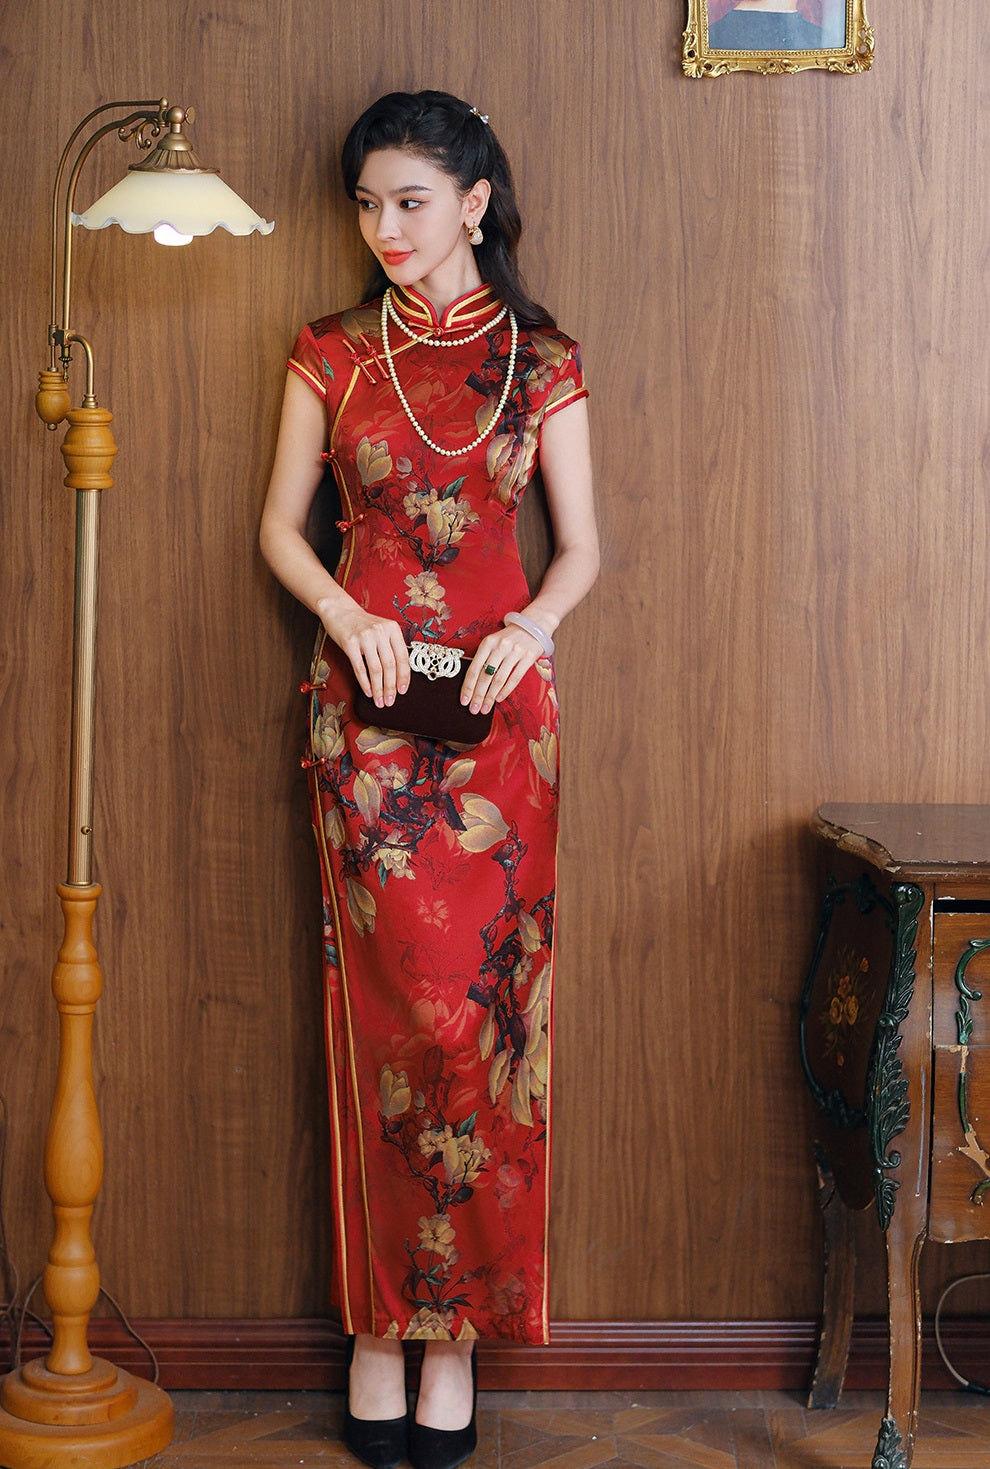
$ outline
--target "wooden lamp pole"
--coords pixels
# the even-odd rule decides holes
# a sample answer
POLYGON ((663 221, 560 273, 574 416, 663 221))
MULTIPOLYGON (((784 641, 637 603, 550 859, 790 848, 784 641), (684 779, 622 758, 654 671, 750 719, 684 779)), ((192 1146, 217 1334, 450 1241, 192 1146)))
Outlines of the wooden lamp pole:
MULTIPOLYGON (((100 1279, 90 1225, 103 1174, 103 1144, 93 1081, 92 1028, 103 977, 93 936, 93 919, 101 889, 93 880, 93 785, 95 734, 95 668, 101 492, 112 487, 111 469, 117 449, 110 427, 112 414, 98 405, 93 389, 93 355, 89 343, 69 326, 73 205, 78 174, 96 141, 111 132, 147 151, 164 132, 163 140, 136 172, 166 180, 174 204, 176 175, 202 179, 215 171, 203 169, 182 129, 192 115, 161 101, 115 102, 96 108, 75 129, 61 156, 53 189, 50 364, 41 374, 36 409, 50 430, 69 420, 61 450, 67 471, 64 484, 76 492, 76 549, 67 880, 56 885, 66 928, 51 982, 59 1013, 59 1062, 45 1151, 45 1184, 53 1205, 55 1226, 43 1285, 54 1323, 50 1353, 8 1374, 0 1383, 0 1463, 8 1469, 120 1469, 157 1453, 172 1440, 174 1409, 165 1391, 90 1354, 87 1341, 88 1322, 99 1293, 100 1279), (73 343, 85 352, 87 378, 82 407, 72 408, 67 379, 73 343), (72 150, 87 127, 107 110, 118 114, 83 141, 70 170, 60 219, 60 189, 72 150), (58 298, 59 237, 62 241, 61 310, 58 298)), ((179 244, 222 223, 234 233, 269 232, 273 225, 258 218, 215 177, 207 183, 224 212, 220 218, 183 216, 170 236, 179 244), (245 213, 233 226, 230 200, 245 213)), ((147 223, 116 220, 132 231, 159 228, 166 217, 159 199, 147 223)), ((149 193, 144 176, 137 189, 149 193)))

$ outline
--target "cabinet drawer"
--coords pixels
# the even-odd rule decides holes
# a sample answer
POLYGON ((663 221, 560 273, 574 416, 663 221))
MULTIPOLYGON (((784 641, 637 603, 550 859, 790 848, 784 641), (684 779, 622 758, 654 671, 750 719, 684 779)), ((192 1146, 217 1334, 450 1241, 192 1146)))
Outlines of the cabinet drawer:
POLYGON ((933 994, 933 1041, 936 1046, 953 1046, 967 1041, 971 1046, 990 1045, 990 912, 936 912, 934 923, 933 994))
POLYGON ((929 1213, 929 1237, 942 1242, 990 1238, 990 1053, 990 1049, 955 1046, 935 1049, 931 1183, 929 1213))

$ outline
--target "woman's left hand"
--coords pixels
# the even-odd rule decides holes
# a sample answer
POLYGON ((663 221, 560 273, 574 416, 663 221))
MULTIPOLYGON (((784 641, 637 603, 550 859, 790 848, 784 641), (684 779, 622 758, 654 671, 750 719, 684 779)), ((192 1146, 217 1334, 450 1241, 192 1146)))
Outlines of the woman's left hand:
POLYGON ((487 712, 511 694, 526 673, 544 653, 536 638, 521 628, 507 625, 483 639, 467 671, 462 685, 461 704, 470 705, 472 713, 487 712))

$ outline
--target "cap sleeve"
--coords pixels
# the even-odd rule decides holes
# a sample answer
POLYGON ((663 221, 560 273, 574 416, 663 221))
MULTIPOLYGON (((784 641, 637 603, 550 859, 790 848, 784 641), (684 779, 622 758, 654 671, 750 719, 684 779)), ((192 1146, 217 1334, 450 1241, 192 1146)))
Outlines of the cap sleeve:
POLYGON ((288 368, 298 374, 322 399, 327 400, 327 366, 311 325, 306 325, 300 333, 287 363, 288 368))
POLYGON ((572 340, 568 347, 547 397, 542 417, 543 421, 570 404, 589 395, 584 379, 580 346, 572 340))

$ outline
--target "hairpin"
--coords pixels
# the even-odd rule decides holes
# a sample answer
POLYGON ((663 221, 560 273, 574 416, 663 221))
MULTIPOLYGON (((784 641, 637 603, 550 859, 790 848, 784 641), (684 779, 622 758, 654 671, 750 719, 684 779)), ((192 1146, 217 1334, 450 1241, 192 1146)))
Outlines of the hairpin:
POLYGON ((488 125, 489 121, 489 116, 480 112, 476 107, 471 106, 469 110, 471 115, 473 115, 479 118, 483 124, 488 125))

